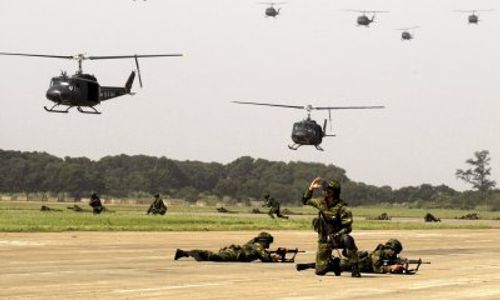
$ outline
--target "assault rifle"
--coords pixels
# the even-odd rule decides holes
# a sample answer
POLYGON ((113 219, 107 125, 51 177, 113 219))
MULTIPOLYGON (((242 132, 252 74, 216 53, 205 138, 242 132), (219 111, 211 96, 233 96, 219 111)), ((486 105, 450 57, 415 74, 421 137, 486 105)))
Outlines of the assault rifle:
POLYGON ((293 249, 289 249, 281 247, 280 247, 275 250, 272 250, 268 252, 272 255, 274 254, 280 256, 279 262, 286 263, 293 263, 295 262, 295 258, 298 253, 305 253, 305 251, 303 250, 298 250, 298 248, 293 249), (291 253, 294 255, 290 258, 285 257, 290 253, 291 253))
POLYGON ((402 274, 412 275, 416 273, 421 265, 424 264, 431 264, 431 262, 426 261, 422 261, 421 257, 417 260, 418 259, 398 258, 397 259, 389 260, 383 260, 383 262, 384 266, 397 265, 402 265, 403 267, 402 274), (416 265, 416 268, 412 269, 409 268, 410 265, 416 265))

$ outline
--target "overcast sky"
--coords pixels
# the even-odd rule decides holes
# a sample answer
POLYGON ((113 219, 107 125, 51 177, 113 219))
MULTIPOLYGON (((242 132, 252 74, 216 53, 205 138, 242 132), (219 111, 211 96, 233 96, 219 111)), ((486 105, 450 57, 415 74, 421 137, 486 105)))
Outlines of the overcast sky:
MULTIPOLYGON (((500 183, 500 53, 500 16, 498 11, 482 13, 479 26, 467 25, 467 14, 453 13, 455 9, 500 9, 498 0, 341 0, 290 0, 277 19, 263 17, 265 6, 250 0, 150 0, 146 2, 127 0, 86 1, 66 0, 0 0, 0 51, 69 55, 80 53, 100 55, 183 53, 186 57, 141 60, 144 88, 137 95, 118 98, 99 105, 102 115, 83 115, 74 110, 67 114, 49 114, 42 107, 51 104, 44 96, 50 79, 64 69, 73 74, 77 66, 75 62, 61 60, 0 56, 0 149, 29 151, 44 151, 59 156, 85 156, 95 159, 116 154, 165 156, 172 159, 229 162, 243 155, 272 160, 331 163, 344 168, 351 179, 371 184, 398 187, 425 183, 446 184, 458 189, 467 188, 454 176, 456 168, 466 168, 465 161, 476 151, 486 149, 491 153, 494 179, 500 183), (298 105, 386 105, 386 110, 333 112, 333 130, 337 137, 323 140, 324 153, 307 146, 295 151, 288 150, 292 123, 307 116, 304 111, 231 104, 233 100, 267 102, 298 105), (356 14, 341 9, 366 9, 389 10, 389 14, 379 14, 370 29, 355 26, 356 14), (414 41, 402 42, 395 28, 420 25, 414 41)), ((134 65, 132 60, 84 62, 84 71, 95 74, 103 85, 123 85, 134 65)), ((312 117, 321 122, 328 114, 314 111, 312 117)))

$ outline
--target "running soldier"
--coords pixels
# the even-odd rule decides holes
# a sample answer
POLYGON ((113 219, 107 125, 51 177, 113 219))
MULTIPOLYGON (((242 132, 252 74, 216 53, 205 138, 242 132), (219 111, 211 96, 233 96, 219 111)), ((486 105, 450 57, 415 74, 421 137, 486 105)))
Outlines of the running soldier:
POLYGON ((272 254, 268 249, 273 241, 274 240, 273 236, 266 232, 261 232, 260 234, 243 245, 235 245, 233 244, 226 247, 222 248, 217 252, 206 250, 195 250, 185 251, 177 248, 174 259, 177 260, 183 257, 192 257, 197 261, 233 262, 251 262, 255 260, 259 260, 263 262, 278 262, 282 258, 278 255, 272 254))
POLYGON ((308 189, 303 196, 303 204, 312 206, 319 210, 318 217, 313 220, 314 229, 318 232, 318 246, 315 267, 315 273, 321 276, 330 271, 335 271, 333 268, 332 249, 343 249, 342 254, 349 259, 352 268, 351 277, 361 277, 359 270, 357 249, 354 239, 349 234, 352 230, 353 217, 351 212, 344 201, 340 199, 341 187, 339 182, 333 180, 328 183, 323 182, 321 178, 317 177, 311 183, 308 189), (323 189, 323 199, 312 199, 313 192, 318 189, 323 189))
POLYGON ((101 200, 96 193, 93 193, 91 196, 89 203, 93 210, 93 214, 99 214, 104 210, 104 206, 102 204, 101 200))
POLYGON ((269 207, 270 209, 268 213, 269 216, 274 219, 274 215, 275 213, 277 217, 281 218, 288 219, 288 216, 286 216, 281 213, 280 206, 280 202, 276 200, 268 194, 267 193, 264 197, 266 200, 265 204, 263 204, 263 207, 269 207))

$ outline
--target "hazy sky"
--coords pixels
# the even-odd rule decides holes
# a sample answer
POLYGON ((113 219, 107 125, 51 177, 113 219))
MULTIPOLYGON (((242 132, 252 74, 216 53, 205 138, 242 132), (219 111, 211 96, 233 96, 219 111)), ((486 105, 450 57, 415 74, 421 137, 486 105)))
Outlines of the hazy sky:
MULTIPOLYGON (((466 24, 467 15, 451 12, 456 9, 500 9, 499 0, 341 0, 289 0, 278 19, 264 18, 265 6, 249 0, 150 0, 146 2, 127 0, 86 1, 66 0, 0 0, 0 51, 70 55, 84 52, 90 55, 185 53, 185 57, 140 61, 145 88, 136 95, 118 98, 96 107, 104 113, 99 116, 78 114, 75 110, 68 114, 49 114, 42 107, 51 103, 44 97, 50 78, 63 70, 73 73, 77 65, 72 61, 15 57, 0 57, 0 148, 27 151, 45 151, 58 156, 86 156, 94 159, 117 154, 166 156, 172 159, 229 162, 243 155, 273 160, 331 163, 344 168, 351 179, 377 185, 403 186, 425 183, 446 184, 459 189, 466 188, 454 176, 456 168, 466 167, 464 162, 476 151, 486 149, 491 153, 494 179, 500 183, 500 78, 500 11, 483 13, 479 26, 466 24), (338 111, 333 113, 335 138, 326 139, 323 144, 324 153, 307 146, 295 151, 288 150, 292 123, 305 117, 305 112, 301 111, 230 104, 232 100, 270 102, 299 105, 386 105, 386 110, 360 111, 338 111), (375 23, 369 29, 355 26, 356 13, 340 11, 347 8, 388 10, 392 13, 378 15, 375 23), (414 41, 402 42, 395 28, 420 25, 414 41)), ((134 65, 132 60, 116 61, 84 62, 84 70, 97 76, 102 85, 123 85, 134 65)), ((321 122, 327 113, 313 112, 313 118, 321 122)))

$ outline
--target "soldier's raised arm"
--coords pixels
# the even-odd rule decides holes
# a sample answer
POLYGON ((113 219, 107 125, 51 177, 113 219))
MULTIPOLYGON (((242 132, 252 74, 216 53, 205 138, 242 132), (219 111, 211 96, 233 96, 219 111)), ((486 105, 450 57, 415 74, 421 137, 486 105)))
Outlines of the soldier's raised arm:
POLYGON ((312 198, 312 197, 314 190, 321 188, 322 188, 322 181, 321 177, 316 177, 310 184, 307 190, 304 194, 302 198, 302 201, 304 205, 311 205, 311 203, 309 203, 312 198))

